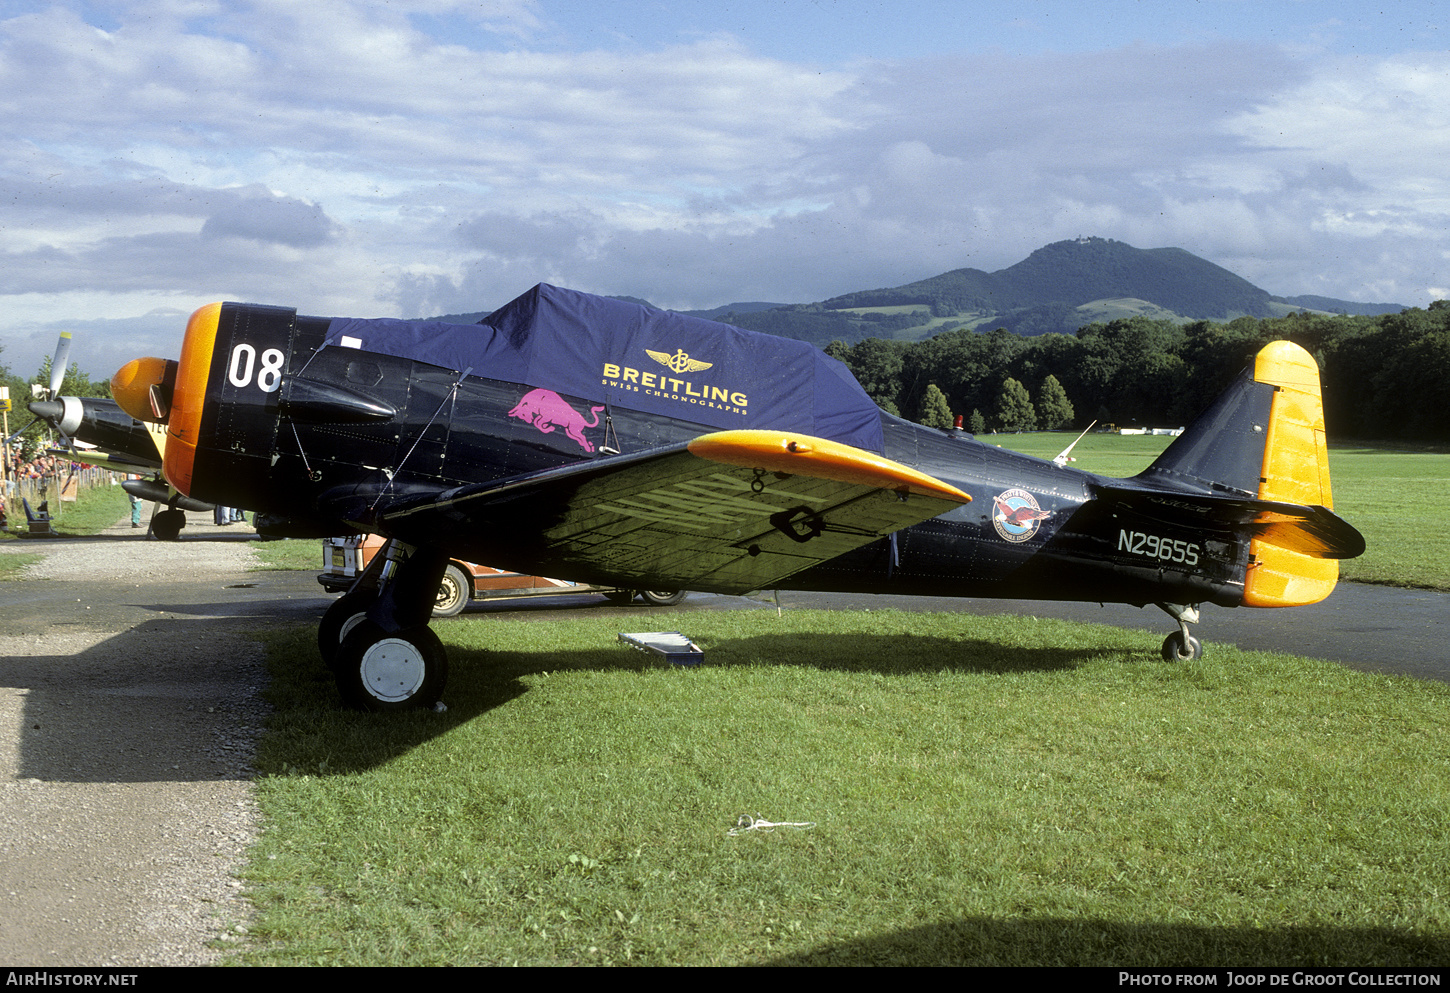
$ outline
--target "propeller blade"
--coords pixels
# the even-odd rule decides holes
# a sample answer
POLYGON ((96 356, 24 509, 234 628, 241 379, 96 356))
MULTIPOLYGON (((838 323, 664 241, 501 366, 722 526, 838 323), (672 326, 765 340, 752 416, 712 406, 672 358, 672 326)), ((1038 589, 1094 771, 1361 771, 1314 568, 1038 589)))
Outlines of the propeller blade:
POLYGON ((68 365, 68 357, 71 345, 72 333, 64 330, 60 335, 51 366, 51 375, 49 387, 49 395, 52 399, 59 393, 68 365))
POLYGON ((27 430, 41 419, 40 417, 33 417, 32 420, 23 427, 6 437, 5 444, 10 445, 27 430))

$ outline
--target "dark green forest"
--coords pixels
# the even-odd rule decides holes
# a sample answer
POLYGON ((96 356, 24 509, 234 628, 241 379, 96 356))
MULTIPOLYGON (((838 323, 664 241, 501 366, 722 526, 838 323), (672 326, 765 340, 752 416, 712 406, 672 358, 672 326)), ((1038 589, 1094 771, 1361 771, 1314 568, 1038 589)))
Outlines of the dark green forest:
POLYGON ((844 362, 881 407, 916 421, 931 384, 944 393, 951 411, 970 421, 974 410, 988 429, 1005 427, 999 413, 1005 381, 1014 378, 1039 402, 1048 375, 1059 381, 1073 409, 1073 424, 1080 428, 1092 421, 1120 426, 1182 427, 1195 417, 1247 366, 1264 343, 1285 338, 1305 347, 1320 364, 1327 430, 1331 438, 1450 443, 1450 301, 1439 300, 1429 306, 1381 316, 1330 315, 1302 312, 1275 318, 1241 317, 1225 323, 1201 320, 1183 324, 1137 317, 1087 325, 1075 333, 1022 337, 1000 328, 986 333, 957 329, 917 343, 870 338, 851 345, 834 340, 825 351, 844 362))
MULTIPOLYGON (((1450 443, 1450 299, 1381 316, 1300 312, 1273 318, 1242 317, 1223 323, 1201 320, 1185 324, 1139 317, 1089 324, 1072 335, 1048 333, 1026 338, 999 327, 986 333, 958 328, 916 343, 870 337, 853 344, 833 340, 824 350, 844 362, 882 408, 922 422, 929 385, 937 386, 951 412, 984 430, 1045 427, 1062 422, 1056 398, 1025 422, 1014 390, 1009 417, 1004 417, 1004 388, 1010 378, 1025 388, 1034 406, 1043 408, 1044 382, 1054 376, 1071 407, 1070 424, 1080 429, 1089 423, 1167 427, 1185 426, 1233 380, 1266 342, 1287 338, 1306 348, 1320 364, 1327 426, 1330 438, 1450 443)), ((28 421, 29 385, 0 364, 0 381, 12 386, 11 430, 28 421)), ((61 393, 76 395, 108 395, 105 381, 93 382, 72 365, 61 393)), ((942 416, 935 396, 931 398, 931 420, 942 416)), ((48 380, 48 365, 31 382, 48 380)))

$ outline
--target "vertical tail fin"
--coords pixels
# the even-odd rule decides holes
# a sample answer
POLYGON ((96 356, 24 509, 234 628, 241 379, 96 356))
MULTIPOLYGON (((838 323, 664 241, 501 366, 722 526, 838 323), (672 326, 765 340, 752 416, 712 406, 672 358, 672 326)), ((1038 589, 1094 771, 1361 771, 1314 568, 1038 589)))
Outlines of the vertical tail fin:
MULTIPOLYGON (((1254 380, 1275 385, 1265 442, 1258 492, 1259 499, 1329 508, 1333 507, 1318 366, 1308 352, 1291 342, 1281 341, 1266 345, 1255 359, 1254 380)), ((1243 602, 1249 606, 1295 606, 1318 602, 1332 593, 1338 578, 1337 559, 1311 557, 1275 544, 1269 535, 1252 540, 1243 602)))
MULTIPOLYGON (((1332 501, 1318 367, 1310 353, 1292 342, 1278 340, 1262 348, 1251 367, 1137 479, 1156 488, 1309 507, 1332 508, 1332 501)), ((1266 507, 1256 518, 1242 603, 1249 606, 1293 606, 1319 602, 1331 593, 1338 579, 1337 559, 1292 550, 1299 525, 1266 507)), ((1327 550, 1341 556, 1359 553, 1352 548, 1327 550)))

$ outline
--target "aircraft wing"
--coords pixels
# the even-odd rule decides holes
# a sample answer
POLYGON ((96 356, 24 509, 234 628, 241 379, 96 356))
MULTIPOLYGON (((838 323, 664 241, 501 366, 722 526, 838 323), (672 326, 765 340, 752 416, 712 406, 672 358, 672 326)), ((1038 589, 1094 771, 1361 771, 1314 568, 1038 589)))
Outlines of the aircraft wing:
POLYGON ((47 450, 47 454, 70 461, 108 469, 118 472, 141 474, 154 473, 160 469, 159 462, 141 460, 120 452, 108 452, 95 449, 65 449, 53 448, 47 450))
POLYGON ((861 449, 800 434, 775 431, 727 431, 703 435, 688 443, 536 473, 495 484, 471 486, 391 505, 379 500, 373 527, 416 544, 447 544, 453 555, 575 580, 599 580, 652 589, 685 589, 736 594, 767 587, 797 572, 970 501, 969 495, 939 480, 861 449))

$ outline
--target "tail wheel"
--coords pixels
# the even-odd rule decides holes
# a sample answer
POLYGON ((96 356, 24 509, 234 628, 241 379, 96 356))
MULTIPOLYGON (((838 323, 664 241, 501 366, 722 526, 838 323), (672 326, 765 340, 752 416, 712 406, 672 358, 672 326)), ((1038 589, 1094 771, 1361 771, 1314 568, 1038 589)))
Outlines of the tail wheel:
POLYGON ((1175 631, 1168 635, 1163 643, 1161 651, 1165 661, 1174 662, 1190 661, 1200 658, 1202 654, 1202 645, 1200 641, 1190 635, 1185 637, 1184 633, 1175 631))
POLYGON ((641 592, 641 596, 647 603, 658 606, 671 606, 683 602, 686 597, 686 591, 652 591, 646 590, 641 592))
POLYGON ((441 696, 448 677, 446 652, 436 635, 424 625, 387 634, 373 622, 364 620, 340 644, 334 669, 339 690, 347 705, 362 711, 385 711, 432 707, 441 696))
POLYGON ((450 563, 447 567, 441 582, 432 612, 432 617, 452 617, 463 611, 471 596, 471 588, 467 577, 461 569, 450 563))

